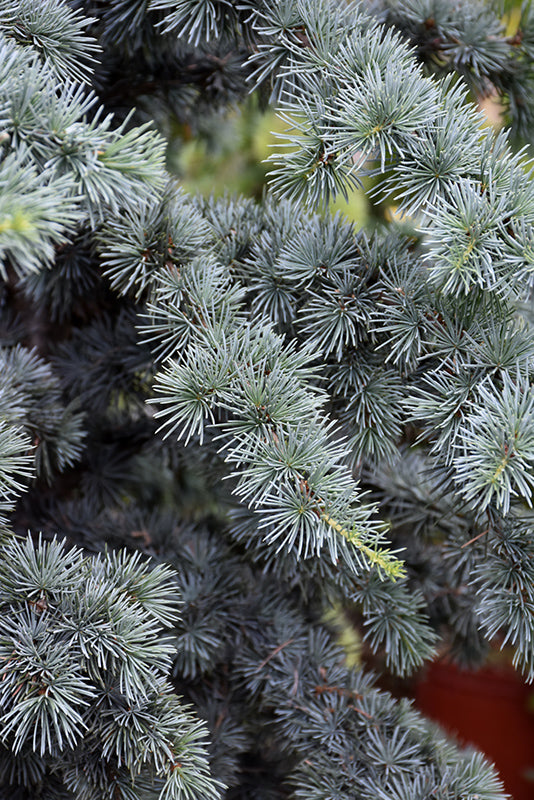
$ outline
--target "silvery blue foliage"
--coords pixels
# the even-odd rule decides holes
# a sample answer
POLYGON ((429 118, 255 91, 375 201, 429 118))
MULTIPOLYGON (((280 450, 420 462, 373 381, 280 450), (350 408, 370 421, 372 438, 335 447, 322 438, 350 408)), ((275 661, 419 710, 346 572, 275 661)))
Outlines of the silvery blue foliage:
POLYGON ((351 669, 326 620, 328 609, 352 621, 377 666, 408 676, 443 647, 464 663, 479 665, 495 642, 514 647, 514 663, 532 680, 532 568, 534 425, 532 276, 534 229, 532 162, 518 144, 531 130, 534 16, 524 7, 517 33, 509 37, 495 11, 482 3, 410 2, 343 3, 336 0, 123 0, 109 5, 95 0, 24 0, 17 10, 0 0, 0 503, 3 559, 0 569, 0 786, 14 798, 48 800, 240 798, 504 798, 496 772, 478 753, 459 750, 409 705, 378 689, 368 669, 351 669), (288 127, 271 158, 270 188, 259 203, 241 197, 189 197, 165 170, 165 144, 152 119, 165 131, 171 118, 195 128, 252 91, 274 103, 288 127), (397 216, 365 232, 327 211, 330 199, 359 185, 370 187, 370 202, 395 206, 397 216), (484 124, 474 98, 500 93, 506 126, 498 133, 484 124))

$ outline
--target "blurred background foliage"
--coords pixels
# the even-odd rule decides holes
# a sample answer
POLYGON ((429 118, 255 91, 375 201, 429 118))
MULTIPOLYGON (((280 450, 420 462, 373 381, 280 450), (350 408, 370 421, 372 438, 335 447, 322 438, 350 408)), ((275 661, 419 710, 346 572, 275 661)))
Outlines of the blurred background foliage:
MULTIPOLYGON (((261 108, 257 96, 253 95, 225 116, 217 114, 201 120, 201 125, 195 131, 188 125, 172 121, 169 127, 169 141, 167 157, 167 168, 178 178, 187 192, 218 196, 237 193, 260 199, 267 184, 270 165, 266 160, 278 143, 277 135, 288 129, 287 122, 279 118, 272 108, 261 108)), ((350 193, 348 204, 341 195, 330 206, 333 212, 339 210, 360 228, 371 222, 372 211, 365 190, 370 186, 367 178, 367 185, 350 193)))

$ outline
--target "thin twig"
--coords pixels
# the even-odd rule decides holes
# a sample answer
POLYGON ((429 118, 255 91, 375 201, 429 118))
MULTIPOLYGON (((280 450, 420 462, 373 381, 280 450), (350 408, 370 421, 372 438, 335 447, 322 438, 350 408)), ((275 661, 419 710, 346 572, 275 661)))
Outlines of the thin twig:
POLYGON ((259 672, 267 663, 285 647, 290 644, 294 641, 294 639, 290 639, 276 647, 264 660, 258 667, 254 672, 259 672))
POLYGON ((468 546, 476 541, 489 532, 489 528, 488 528, 467 542, 462 545, 461 548, 462 549, 468 546))

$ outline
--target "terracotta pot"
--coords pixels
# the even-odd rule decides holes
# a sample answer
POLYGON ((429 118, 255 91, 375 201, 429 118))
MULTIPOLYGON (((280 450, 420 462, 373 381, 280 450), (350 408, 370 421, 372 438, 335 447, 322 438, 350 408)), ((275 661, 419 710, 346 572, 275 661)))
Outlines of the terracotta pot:
POLYGON ((525 685, 518 674, 510 667, 485 667, 475 672, 462 670, 445 661, 438 661, 430 665, 415 691, 415 702, 419 709, 464 743, 473 745, 486 754, 495 764, 507 790, 515 800, 534 800, 534 687, 525 685))

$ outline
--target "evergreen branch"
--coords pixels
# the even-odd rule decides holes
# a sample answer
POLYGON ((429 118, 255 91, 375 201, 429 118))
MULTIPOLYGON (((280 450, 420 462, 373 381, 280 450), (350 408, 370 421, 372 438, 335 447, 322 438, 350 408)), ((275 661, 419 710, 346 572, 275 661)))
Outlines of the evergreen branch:
POLYGON ((92 65, 95 61, 94 54, 101 50, 93 37, 85 35, 84 29, 92 23, 94 19, 83 16, 81 12, 73 10, 65 3, 60 3, 56 0, 43 0, 37 8, 32 0, 20 0, 15 11, 9 0, 3 0, 0 4, 0 32, 12 38, 20 45, 29 46, 62 77, 65 75, 79 81, 89 80, 92 69, 92 65))

